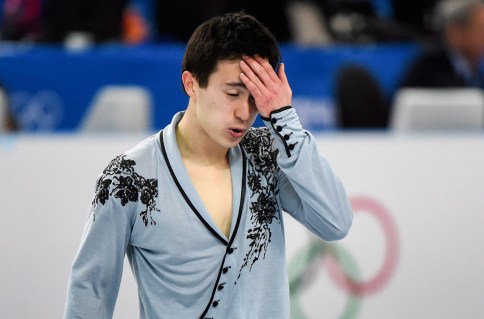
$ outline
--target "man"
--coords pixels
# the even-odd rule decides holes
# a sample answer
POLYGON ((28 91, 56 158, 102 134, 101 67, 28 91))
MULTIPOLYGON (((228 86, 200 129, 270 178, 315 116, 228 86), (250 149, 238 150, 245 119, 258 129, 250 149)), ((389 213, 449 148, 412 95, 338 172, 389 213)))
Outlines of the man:
POLYGON ((404 76, 401 87, 409 87, 442 88, 449 87, 483 87, 484 83, 481 68, 481 61, 484 50, 484 4, 479 0, 446 0, 439 4, 437 10, 437 16, 443 39, 442 43, 424 52, 413 61, 409 69, 404 76))
POLYGON ((316 142, 310 133, 302 129, 295 111, 291 106, 291 90, 282 64, 278 66, 280 53, 273 35, 252 16, 236 13, 214 18, 199 26, 188 43, 182 66, 182 85, 189 98, 187 110, 175 115, 171 124, 110 163, 98 180, 96 193, 80 249, 73 265, 64 318, 111 318, 121 278, 124 255, 127 254, 139 288, 140 318, 275 318, 280 319, 289 318, 289 298, 284 247, 283 209, 324 240, 337 240, 347 235, 352 219, 352 212, 342 185, 316 147, 316 142), (258 112, 264 120, 267 128, 251 129, 252 124, 258 112))

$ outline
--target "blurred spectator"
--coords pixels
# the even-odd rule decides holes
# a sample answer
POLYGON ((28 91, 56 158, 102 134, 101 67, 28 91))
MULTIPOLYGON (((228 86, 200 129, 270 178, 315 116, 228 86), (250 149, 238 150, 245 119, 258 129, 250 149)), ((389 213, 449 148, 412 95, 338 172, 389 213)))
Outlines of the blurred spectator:
POLYGON ((396 23, 407 28, 408 32, 413 34, 420 39, 428 39, 435 36, 435 26, 433 17, 436 3, 440 0, 388 0, 393 2, 393 18, 396 23))
POLYGON ((155 0, 129 0, 129 1, 123 15, 123 42, 130 44, 138 44, 153 41, 156 35, 155 28, 155 0))
POLYGON ((152 32, 149 25, 147 20, 143 14, 136 6, 130 5, 125 9, 123 16, 122 25, 122 39, 124 43, 131 44, 138 44, 149 41, 152 36, 152 32))
POLYGON ((9 98, 8 93, 4 86, 0 82, 0 132, 8 132, 17 131, 18 127, 16 122, 11 111, 9 98))
POLYGON ((483 75, 480 67, 484 49, 484 3, 478 0, 444 0, 437 6, 436 17, 441 36, 436 44, 427 49, 411 63, 410 67, 404 76, 401 87, 424 87, 428 88, 451 87, 483 87, 483 75))
POLYGON ((388 124, 389 110, 389 103, 380 86, 377 80, 369 70, 363 66, 354 64, 346 64, 341 67, 337 74, 335 86, 335 98, 337 109, 337 122, 339 128, 366 129, 370 128, 375 129, 387 128, 388 124))
POLYGON ((305 2, 310 1, 318 5, 322 13, 328 29, 335 42, 360 43, 387 42, 416 41, 425 41, 433 29, 427 29, 423 22, 428 20, 425 17, 428 8, 432 8, 434 4, 437 0, 322 0, 295 0, 305 2), (408 15, 407 12, 411 12, 411 20, 408 15))
POLYGON ((39 37, 42 31, 42 0, 3 0, 1 14, 1 39, 9 41, 36 41, 39 37))
POLYGON ((288 4, 286 10, 287 11, 291 35, 291 42, 300 45, 326 45, 333 42, 333 38, 327 26, 327 22, 321 11, 313 1, 298 0, 288 1, 288 4))
POLYGON ((104 0, 100 1, 96 0, 44 0, 45 34, 43 40, 47 42, 64 42, 72 34, 82 34, 89 39, 96 43, 111 41, 120 41, 122 36, 123 16, 128 0, 104 0))
POLYGON ((437 0, 267 0, 263 1, 249 0, 164 1, 158 0, 9 0, 0 0, 2 7, 2 38, 9 40, 28 40, 58 43, 69 41, 72 34, 85 37, 85 41, 96 43, 111 41, 122 41, 133 44, 157 40, 186 42, 192 31, 205 19, 224 13, 243 10, 257 18, 272 30, 279 42, 288 42, 321 44, 333 42, 364 43, 417 40, 423 40, 432 33, 429 14, 437 0), (179 13, 183 13, 182 20, 179 13))

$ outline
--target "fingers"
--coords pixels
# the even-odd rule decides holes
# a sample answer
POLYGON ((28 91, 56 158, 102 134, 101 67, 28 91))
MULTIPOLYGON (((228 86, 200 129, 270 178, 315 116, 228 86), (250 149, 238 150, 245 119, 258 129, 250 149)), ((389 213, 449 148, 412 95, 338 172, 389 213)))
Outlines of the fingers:
POLYGON ((249 65, 247 62, 243 61, 240 62, 241 71, 242 71, 241 75, 241 79, 247 87, 249 90, 254 96, 254 97, 265 92, 266 88, 265 84, 263 83, 261 79, 253 70, 249 65))
POLYGON ((278 81, 279 79, 274 70, 272 66, 268 61, 257 55, 254 58, 259 64, 263 69, 258 68, 264 77, 264 75, 266 75, 268 76, 266 78, 270 79, 272 81, 278 81))
POLYGON ((281 63, 277 71, 277 75, 280 80, 284 85, 288 85, 288 81, 287 77, 285 73, 285 67, 284 63, 281 63))
POLYGON ((284 85, 284 84, 274 70, 268 61, 259 56, 244 56, 240 64, 242 72, 245 76, 253 85, 249 85, 248 87, 251 92, 255 97, 258 95, 269 95, 271 91, 278 91, 277 87, 284 85))
POLYGON ((288 80, 285 73, 285 67, 282 63, 276 73, 268 61, 258 56, 250 57, 245 55, 240 63, 241 73, 240 78, 255 100, 258 109, 261 115, 265 116, 272 111, 284 106, 291 105, 292 92, 288 83, 288 80))
POLYGON ((256 100, 261 96, 262 96, 262 92, 261 92, 256 84, 255 84, 244 72, 240 74, 240 77, 242 81, 252 95, 256 100))
MULTIPOLYGON (((278 82, 279 80, 278 76, 275 73, 272 67, 268 61, 259 56, 252 57, 250 56, 244 56, 243 59, 244 64, 250 68, 251 73, 259 79, 261 83, 267 86, 272 82, 278 82)), ((249 76, 249 78, 253 78, 249 76)))

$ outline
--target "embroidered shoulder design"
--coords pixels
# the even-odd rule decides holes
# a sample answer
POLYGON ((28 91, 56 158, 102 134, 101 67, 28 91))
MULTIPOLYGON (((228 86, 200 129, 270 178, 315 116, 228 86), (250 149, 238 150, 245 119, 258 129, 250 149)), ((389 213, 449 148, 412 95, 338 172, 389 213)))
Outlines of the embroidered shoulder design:
POLYGON ((130 202, 136 202, 140 201, 144 204, 146 209, 141 211, 139 214, 142 218, 143 222, 147 227, 149 222, 152 226, 157 224, 152 217, 152 211, 160 211, 156 206, 156 198, 158 195, 158 179, 147 179, 136 172, 134 168, 136 161, 129 159, 124 155, 120 155, 113 159, 104 170, 96 185, 96 192, 95 197, 92 203, 94 207, 100 203, 104 205, 111 195, 119 200, 123 206, 130 202))
POLYGON ((278 170, 277 161, 278 149, 272 147, 273 143, 271 133, 266 129, 251 129, 241 143, 248 155, 249 160, 248 175, 248 185, 251 190, 250 207, 252 228, 248 230, 247 237, 249 241, 248 251, 244 258, 244 262, 239 272, 239 278, 244 267, 249 267, 249 272, 255 263, 260 259, 264 259, 272 236, 270 225, 275 220, 280 220, 277 215, 278 209, 276 198, 278 191, 278 182, 276 178, 276 174, 278 170))

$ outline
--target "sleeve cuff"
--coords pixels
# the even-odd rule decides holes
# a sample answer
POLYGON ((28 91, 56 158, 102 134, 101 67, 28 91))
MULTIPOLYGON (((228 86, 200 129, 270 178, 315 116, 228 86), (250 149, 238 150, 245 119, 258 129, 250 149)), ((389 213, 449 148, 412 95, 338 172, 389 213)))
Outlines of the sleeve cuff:
POLYGON ((278 148, 279 148, 281 155, 288 158, 298 153, 303 143, 304 138, 307 136, 307 132, 302 127, 295 109, 290 106, 286 106, 270 113, 270 118, 261 117, 265 125, 274 137, 278 148))

